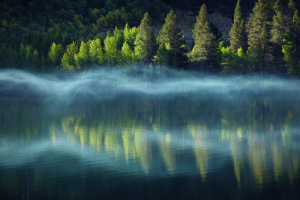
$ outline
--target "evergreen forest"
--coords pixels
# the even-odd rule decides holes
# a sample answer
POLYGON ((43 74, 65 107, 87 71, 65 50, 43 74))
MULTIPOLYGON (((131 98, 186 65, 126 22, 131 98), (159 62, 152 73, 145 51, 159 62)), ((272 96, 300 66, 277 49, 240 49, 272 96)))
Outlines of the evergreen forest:
POLYGON ((217 0, 213 1, 203 0, 178 0, 174 1, 164 0, 68 0, 2 0, 0 4, 0 68, 11 68, 40 71, 50 71, 57 70, 76 71, 101 66, 121 67, 129 65, 166 66, 178 69, 190 69, 213 73, 223 73, 244 74, 255 73, 300 76, 300 20, 298 11, 299 6, 295 0, 231 0, 225 1, 217 0), (208 15, 213 11, 219 11, 223 14, 232 18, 232 26, 229 33, 229 41, 220 39, 215 26, 210 21, 208 15), (179 11, 188 11, 196 13, 193 29, 193 44, 191 48, 187 48, 184 32, 178 24, 178 20, 183 16, 178 16, 179 11), (161 28, 156 35, 154 30, 155 26, 161 28))

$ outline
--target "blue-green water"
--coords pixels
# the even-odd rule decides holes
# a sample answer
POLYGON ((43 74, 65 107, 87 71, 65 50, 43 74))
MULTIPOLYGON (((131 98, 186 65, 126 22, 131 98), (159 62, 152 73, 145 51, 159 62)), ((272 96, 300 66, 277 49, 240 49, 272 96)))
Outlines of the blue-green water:
POLYGON ((300 81, 275 78, 243 77, 210 77, 190 72, 179 72, 166 69, 161 71, 129 69, 117 70, 105 69, 67 74, 35 74, 18 71, 0 71, 0 199, 299 199, 300 145, 300 81))

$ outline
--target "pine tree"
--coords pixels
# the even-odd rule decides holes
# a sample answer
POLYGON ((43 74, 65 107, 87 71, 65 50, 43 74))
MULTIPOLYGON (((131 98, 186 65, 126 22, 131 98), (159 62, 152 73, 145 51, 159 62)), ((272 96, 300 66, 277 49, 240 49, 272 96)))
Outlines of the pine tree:
POLYGON ((129 45, 132 50, 134 49, 134 43, 136 39, 136 37, 138 33, 138 29, 136 27, 130 28, 128 24, 126 24, 124 30, 124 38, 125 42, 129 45))
POLYGON ((120 50, 121 50, 122 47, 124 42, 124 33, 121 29, 120 31, 116 26, 115 28, 113 37, 117 45, 117 49, 120 50))
POLYGON ((27 67, 32 67, 30 66, 32 62, 32 53, 33 55, 32 47, 30 45, 26 45, 25 50, 25 61, 24 65, 27 67))
POLYGON ((76 68, 76 60, 78 60, 78 54, 77 56, 78 48, 74 41, 73 43, 67 46, 67 49, 62 58, 61 64, 63 68, 63 69, 68 70, 75 70, 76 68))
POLYGON ((51 63, 52 64, 58 66, 60 64, 62 57, 64 53, 64 50, 62 45, 61 44, 57 44, 53 42, 53 43, 50 48, 49 50, 48 57, 51 63))
POLYGON ((247 36, 245 24, 243 17, 241 5, 240 4, 241 0, 238 0, 237 4, 235 8, 234 18, 234 22, 229 34, 230 36, 230 50, 234 53, 236 53, 239 48, 242 48, 246 53, 247 45, 247 36))
POLYGON ((144 63, 148 63, 152 61, 154 54, 155 56, 156 46, 156 41, 151 24, 151 19, 148 13, 146 13, 143 18, 139 27, 135 42, 135 46, 134 50, 137 60, 144 63))
POLYGON ((84 43, 86 42, 82 41, 80 47, 78 55, 78 60, 77 64, 79 68, 83 67, 84 65, 88 64, 89 58, 89 43, 84 43))
POLYGON ((291 26, 286 32, 284 36, 283 43, 282 51, 284 55, 284 59, 286 63, 288 73, 300 76, 300 64, 299 60, 300 54, 300 19, 298 13, 298 11, 296 10, 292 21, 291 26))
POLYGON ((206 62, 215 63, 217 59, 217 47, 218 47, 216 38, 211 31, 207 17, 207 9, 205 3, 201 8, 199 14, 198 18, 197 16, 197 21, 194 27, 193 31, 194 43, 195 43, 190 55, 192 63, 193 62, 198 62, 202 61, 206 62))
POLYGON ((112 35, 108 34, 104 41, 104 45, 105 53, 106 63, 111 64, 109 65, 114 65, 118 63, 119 55, 119 53, 117 47, 118 46, 117 41, 112 35))
POLYGON ((248 27, 249 38, 248 43, 250 47, 252 47, 256 48, 261 46, 261 35, 264 24, 266 27, 267 33, 269 36, 270 24, 272 17, 270 9, 268 4, 265 1, 267 0, 259 0, 255 5, 253 9, 253 13, 250 14, 250 18, 248 24, 247 23, 248 27))
POLYGON ((26 58, 25 45, 22 43, 21 42, 19 54, 20 65, 21 69, 24 65, 26 61, 26 58))
POLYGON ((38 66, 40 63, 39 54, 37 50, 35 49, 33 52, 32 58, 32 62, 33 66, 38 67, 38 66))
POLYGON ((186 64, 187 58, 187 54, 186 56, 187 50, 185 44, 184 36, 182 31, 178 25, 177 22, 176 16, 174 13, 174 11, 170 11, 165 20, 165 22, 163 26, 161 31, 159 33, 159 42, 160 44, 158 52, 156 56, 156 60, 160 63, 166 65, 177 67, 182 67, 186 64))
POLYGON ((90 44, 89 49, 89 62, 94 65, 98 64, 99 65, 105 64, 104 63, 104 54, 101 46, 101 42, 100 39, 94 39, 96 40, 91 40, 89 44, 90 44))
POLYGON ((128 46, 127 42, 124 42, 123 47, 122 45, 121 55, 122 61, 121 59, 121 64, 130 64, 134 63, 134 53, 131 49, 129 45, 128 46))
POLYGON ((249 52, 251 57, 258 61, 256 64, 259 70, 265 70, 266 66, 265 64, 267 53, 266 53, 269 45, 268 41, 269 41, 271 36, 270 33, 271 24, 272 16, 272 12, 270 8, 270 4, 265 0, 258 0, 258 1, 253 9, 253 13, 251 14, 250 15, 249 21, 247 25, 248 31, 248 38, 249 52))
POLYGON ((271 49, 271 53, 273 62, 273 66, 276 62, 277 66, 281 64, 281 60, 283 56, 282 53, 282 48, 284 35, 286 31, 286 19, 283 13, 283 7, 281 1, 282 0, 277 0, 273 8, 276 14, 273 17, 272 26, 271 31, 272 37, 270 41, 272 45, 271 49))
POLYGON ((290 0, 288 5, 287 18, 287 23, 290 27, 291 22, 292 23, 294 15, 295 15, 296 9, 297 11, 296 5, 294 1, 295 0, 290 0))

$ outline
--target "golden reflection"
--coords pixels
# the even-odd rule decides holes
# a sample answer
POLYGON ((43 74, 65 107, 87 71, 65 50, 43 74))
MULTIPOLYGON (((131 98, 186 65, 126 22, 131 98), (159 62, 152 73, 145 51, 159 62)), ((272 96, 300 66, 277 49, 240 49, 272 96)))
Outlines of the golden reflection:
POLYGON ((56 143, 56 139, 57 135, 56 131, 55 126, 53 123, 49 128, 49 132, 51 136, 52 144, 55 145, 56 143))
POLYGON ((260 140, 255 139, 257 138, 252 137, 248 137, 248 157, 250 165, 251 166, 254 177, 257 184, 262 185, 264 182, 266 178, 267 167, 266 154, 266 148, 265 144, 268 144, 264 141, 264 137, 260 138, 260 140))
POLYGON ((282 148, 278 145, 279 144, 275 141, 274 140, 271 149, 272 154, 273 166, 274 176, 276 181, 279 181, 283 170, 282 167, 283 161, 283 157, 282 148))
POLYGON ((208 153, 207 148, 203 147, 202 145, 206 144, 207 131, 205 126, 192 125, 188 125, 190 126, 188 127, 191 133, 192 137, 194 141, 194 152, 197 166, 204 181, 206 178, 209 161, 209 157, 208 153))
POLYGON ((176 168, 176 156, 174 151, 172 151, 171 146, 172 145, 171 138, 171 134, 169 133, 165 134, 164 134, 159 137, 159 145, 164 161, 165 164, 167 169, 170 173, 173 173, 176 168))
POLYGON ((143 129, 139 129, 137 128, 134 133, 134 141, 137 154, 143 168, 146 174, 150 173, 149 172, 151 162, 152 154, 152 150, 147 140, 147 136, 143 129))
MULTIPOLYGON (((62 120, 62 126, 63 130, 71 139, 79 141, 84 148, 87 145, 98 150, 102 150, 119 160, 124 159, 128 165, 138 160, 146 175, 150 172, 154 146, 158 148, 167 171, 171 174, 177 171, 178 166, 176 159, 181 150, 185 148, 185 138, 191 138, 193 142, 192 146, 195 158, 195 163, 203 179, 206 180, 209 166, 209 152, 208 148, 210 137, 219 136, 222 144, 229 147, 234 169, 234 173, 239 186, 242 182, 245 164, 247 158, 256 183, 260 185, 264 184, 269 177, 268 174, 273 171, 275 181, 281 181, 283 176, 287 176, 292 184, 298 174, 300 163, 296 149, 288 150, 293 139, 288 124, 283 125, 282 137, 273 137, 274 131, 265 135, 252 135, 241 127, 237 127, 234 132, 225 119, 222 120, 223 129, 217 134, 210 135, 207 126, 203 126, 196 124, 192 124, 187 125, 188 132, 180 135, 167 132, 163 132, 158 124, 152 124, 152 130, 155 132, 147 132, 147 130, 139 127, 135 121, 131 121, 122 129, 111 126, 107 126, 104 122, 94 123, 87 123, 85 117, 81 116, 77 117, 67 117, 62 120), (173 146, 176 142, 177 146, 182 145, 180 149, 173 146), (178 145, 178 136, 181 138, 178 145)), ((49 126, 49 132, 54 145, 57 138, 56 126, 49 126)), ((216 142, 216 137, 211 139, 216 142)))
MULTIPOLYGON (((243 150, 242 143, 239 137, 232 136, 230 139, 230 148, 232 159, 233 162, 235 175, 239 186, 241 185, 241 179, 242 171, 244 166, 243 155, 243 150)), ((241 131, 241 129, 237 131, 241 131)), ((238 134, 239 136, 239 133, 238 134)))

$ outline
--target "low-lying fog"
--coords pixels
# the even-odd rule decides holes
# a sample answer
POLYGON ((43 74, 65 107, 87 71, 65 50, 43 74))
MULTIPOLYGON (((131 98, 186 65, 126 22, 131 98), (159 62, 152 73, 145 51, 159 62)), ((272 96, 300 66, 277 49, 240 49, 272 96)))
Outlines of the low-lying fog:
MULTIPOLYGON (((27 95, 35 95, 53 98, 57 98, 61 100, 72 100, 72 98, 85 97, 94 97, 100 99, 108 99, 117 95, 124 94, 136 94, 156 96, 163 96, 187 94, 192 94, 197 96, 216 95, 222 95, 222 98, 234 98, 235 96, 249 94, 268 94, 272 93, 277 96, 287 92, 294 97, 299 97, 300 87, 300 80, 290 80, 273 77, 264 78, 260 76, 219 76, 205 75, 194 72, 178 71, 164 68, 156 70, 129 68, 117 69, 106 68, 104 69, 91 70, 75 73, 35 74, 18 70, 4 70, 0 71, 0 96, 27 95)), ((284 96, 288 98, 291 96, 284 96)))

